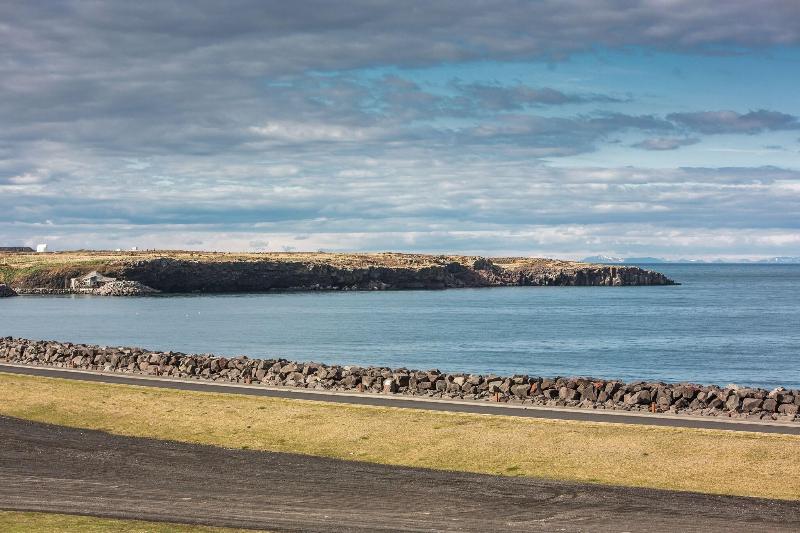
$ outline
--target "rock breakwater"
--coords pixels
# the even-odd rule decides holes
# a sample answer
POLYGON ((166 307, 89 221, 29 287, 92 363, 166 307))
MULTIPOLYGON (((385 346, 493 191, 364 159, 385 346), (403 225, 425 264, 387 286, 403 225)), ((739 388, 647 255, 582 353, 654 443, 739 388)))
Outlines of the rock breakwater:
POLYGON ((278 359, 252 359, 245 356, 221 357, 208 354, 186 354, 178 352, 160 352, 128 347, 113 347, 5 337, 0 339, 0 361, 14 363, 151 375, 285 387, 407 395, 437 398, 518 403, 530 405, 666 413, 799 422, 800 390, 747 388, 731 385, 725 387, 684 383, 643 382, 627 383, 619 381, 580 377, 541 377, 525 375, 502 376, 386 368, 330 365, 310 362, 304 363, 278 359))

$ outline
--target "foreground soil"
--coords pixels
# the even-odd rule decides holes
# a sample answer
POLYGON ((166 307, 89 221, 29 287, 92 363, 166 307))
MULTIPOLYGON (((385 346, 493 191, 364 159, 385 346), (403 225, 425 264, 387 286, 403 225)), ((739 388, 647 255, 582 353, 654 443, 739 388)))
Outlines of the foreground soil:
POLYGON ((241 533, 255 531, 251 529, 233 529, 161 522, 152 522, 137 520, 126 520, 103 518, 93 516, 52 513, 9 511, 0 511, 0 531, 7 533, 106 533, 110 532, 119 533, 241 533))
POLYGON ((59 425, 107 431, 116 434, 256 450, 297 453, 339 459, 499 475, 541 477, 582 483, 586 482, 748 496, 800 500, 800 436, 603 423, 564 421, 355 405, 101 383, 0 373, 0 414, 59 425))
POLYGON ((0 417, 0 441, 4 442, 0 463, 0 508, 75 513, 112 517, 289 531, 585 531, 747 530, 796 531, 800 528, 800 511, 795 502, 777 501, 569 483, 526 478, 514 478, 388 466, 283 453, 238 450, 122 436, 0 417))

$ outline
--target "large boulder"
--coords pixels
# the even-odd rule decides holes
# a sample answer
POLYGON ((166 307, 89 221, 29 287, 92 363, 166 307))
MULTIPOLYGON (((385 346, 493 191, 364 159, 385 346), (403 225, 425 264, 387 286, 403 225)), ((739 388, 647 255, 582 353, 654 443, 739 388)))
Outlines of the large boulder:
POLYGON ((753 412, 761 409, 763 405, 764 401, 760 399, 756 398, 744 398, 742 401, 742 405, 741 407, 743 412, 753 412))
POLYGON ((624 395, 624 400, 625 404, 630 405, 645 405, 651 403, 651 394, 649 390, 641 390, 636 392, 624 395))

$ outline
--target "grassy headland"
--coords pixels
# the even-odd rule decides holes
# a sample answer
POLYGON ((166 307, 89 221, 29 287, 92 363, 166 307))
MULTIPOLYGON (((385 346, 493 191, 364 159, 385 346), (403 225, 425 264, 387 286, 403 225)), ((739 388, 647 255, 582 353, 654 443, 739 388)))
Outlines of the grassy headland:
POLYGON ((663 275, 636 267, 600 265, 540 258, 486 258, 475 256, 435 255, 388 253, 223 253, 176 251, 111 252, 101 251, 77 251, 53 253, 0 253, 0 282, 22 289, 44 288, 64 289, 70 279, 96 270, 108 276, 139 282, 165 292, 224 292, 281 289, 388 289, 474 287, 509 285, 657 285, 673 283, 663 275))

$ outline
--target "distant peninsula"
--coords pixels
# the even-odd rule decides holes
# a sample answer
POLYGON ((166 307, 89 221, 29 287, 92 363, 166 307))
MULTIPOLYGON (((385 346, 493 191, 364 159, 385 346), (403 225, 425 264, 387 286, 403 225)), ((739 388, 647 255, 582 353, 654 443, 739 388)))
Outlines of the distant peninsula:
POLYGON ((0 283, 5 283, 21 294, 81 292, 75 285, 86 277, 130 283, 134 282, 163 293, 216 293, 269 291, 438 289, 509 286, 597 286, 674 285, 674 281, 657 272, 633 266, 607 265, 539 258, 409 254, 399 253, 237 253, 174 251, 139 251, 133 252, 74 251, 48 253, 0 252, 0 283))

